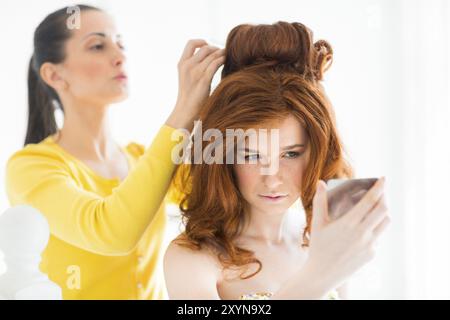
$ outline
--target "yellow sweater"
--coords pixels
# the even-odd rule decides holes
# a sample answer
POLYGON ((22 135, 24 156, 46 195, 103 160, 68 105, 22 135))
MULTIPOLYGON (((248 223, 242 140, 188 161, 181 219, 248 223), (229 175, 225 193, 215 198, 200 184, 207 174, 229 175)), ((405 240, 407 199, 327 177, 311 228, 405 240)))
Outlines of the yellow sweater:
POLYGON ((126 179, 121 182, 117 179, 107 179, 100 176, 83 163, 66 152, 49 137, 40 143, 28 145, 10 158, 7 165, 6 180, 7 192, 11 205, 28 204, 40 210, 47 218, 51 233, 49 243, 42 256, 41 270, 49 275, 49 278, 62 288, 64 299, 167 299, 161 263, 163 253, 161 249, 166 221, 164 207, 161 203, 166 195, 175 167, 171 159, 172 147, 178 143, 170 139, 174 129, 163 125, 148 150, 134 143, 129 144, 124 150, 128 158, 131 169, 126 179))

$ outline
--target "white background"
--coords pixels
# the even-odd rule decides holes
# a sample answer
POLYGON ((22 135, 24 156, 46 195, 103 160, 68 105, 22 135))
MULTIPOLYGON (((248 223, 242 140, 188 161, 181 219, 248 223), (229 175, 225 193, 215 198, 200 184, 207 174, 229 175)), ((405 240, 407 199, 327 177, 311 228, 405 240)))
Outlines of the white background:
MULTIPOLYGON (((332 44, 335 53, 333 66, 327 74, 324 85, 336 111, 338 127, 358 177, 387 176, 389 204, 393 223, 380 245, 378 256, 372 264, 355 277, 350 292, 352 298, 387 299, 450 298, 450 213, 448 202, 450 167, 450 4, 444 0, 309 0, 245 1, 241 0, 141 1, 84 1, 105 8, 115 17, 127 49, 131 94, 129 100, 111 108, 111 119, 115 135, 120 142, 136 141, 148 145, 174 104, 177 91, 176 64, 186 41, 191 38, 202 38, 222 45, 231 28, 240 23, 272 23, 279 20, 303 22, 313 30, 316 39, 325 38, 332 44)), ((1 0, 0 5, 0 169, 0 180, 4 181, 4 166, 10 154, 22 147, 26 128, 27 96, 26 78, 28 62, 32 52, 32 37, 35 27, 49 12, 74 3, 67 1, 47 1, 1 0)), ((4 184, 0 182, 0 212, 8 207, 4 184)))

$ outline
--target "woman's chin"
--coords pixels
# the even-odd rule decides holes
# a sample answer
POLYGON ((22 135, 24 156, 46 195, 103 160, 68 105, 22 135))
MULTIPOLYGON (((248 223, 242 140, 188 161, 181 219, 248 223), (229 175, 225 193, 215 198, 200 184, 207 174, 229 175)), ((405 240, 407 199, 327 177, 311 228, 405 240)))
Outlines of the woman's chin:
POLYGON ((265 213, 272 216, 282 215, 286 213, 290 207, 285 204, 272 204, 268 205, 263 203, 259 203, 256 207, 257 207, 257 210, 265 213))
POLYGON ((110 98, 110 103, 118 103, 123 101, 127 99, 129 95, 128 92, 128 90, 123 90, 123 91, 114 95, 110 98))

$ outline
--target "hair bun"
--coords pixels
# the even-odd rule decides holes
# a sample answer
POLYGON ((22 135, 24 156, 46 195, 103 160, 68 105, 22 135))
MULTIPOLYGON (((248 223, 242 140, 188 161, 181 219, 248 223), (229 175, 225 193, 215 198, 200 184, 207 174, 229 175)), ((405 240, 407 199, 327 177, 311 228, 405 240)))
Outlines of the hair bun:
POLYGON ((326 41, 322 40, 313 43, 313 36, 311 31, 307 27, 300 23, 295 22, 291 23, 281 21, 271 25, 265 24, 255 25, 243 24, 236 27, 229 33, 226 44, 226 59, 222 74, 222 78, 230 74, 243 69, 250 68, 270 67, 290 69, 303 75, 307 78, 313 80, 321 80, 325 71, 331 66, 332 60, 332 48, 326 41))

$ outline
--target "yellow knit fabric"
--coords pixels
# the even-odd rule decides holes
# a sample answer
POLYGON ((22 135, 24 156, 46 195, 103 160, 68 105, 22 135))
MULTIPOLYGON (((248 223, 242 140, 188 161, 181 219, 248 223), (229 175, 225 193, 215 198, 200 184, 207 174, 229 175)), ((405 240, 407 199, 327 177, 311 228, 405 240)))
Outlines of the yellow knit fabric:
POLYGON ((132 143, 122 149, 128 157, 130 169, 128 176, 121 182, 117 179, 108 179, 100 176, 83 163, 65 151, 50 137, 37 144, 30 144, 14 154, 8 161, 6 173, 6 188, 11 205, 26 204, 33 206, 44 214, 49 224, 51 234, 48 245, 42 256, 41 270, 49 275, 49 278, 62 288, 64 299, 162 299, 167 298, 162 269, 162 244, 166 220, 163 200, 169 187, 175 167, 171 159, 171 150, 178 142, 171 139, 174 129, 165 125, 161 128, 150 147, 146 149, 140 145, 132 143))

